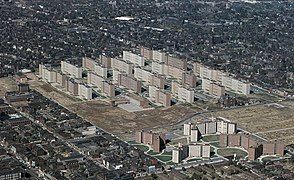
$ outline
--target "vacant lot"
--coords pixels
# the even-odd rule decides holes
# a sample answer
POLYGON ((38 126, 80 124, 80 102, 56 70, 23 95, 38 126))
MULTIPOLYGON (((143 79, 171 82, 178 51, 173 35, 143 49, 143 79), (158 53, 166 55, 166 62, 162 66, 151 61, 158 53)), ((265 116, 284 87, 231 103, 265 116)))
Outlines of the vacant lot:
POLYGON ((12 78, 6 77, 2 78, 0 78, 0 97, 4 97, 5 93, 9 91, 16 91, 17 89, 17 85, 15 81, 12 78))
POLYGON ((294 143, 294 101, 283 101, 276 105, 260 105, 240 108, 222 111, 211 113, 212 116, 217 117, 219 116, 227 118, 232 121, 238 123, 238 127, 242 128, 252 133, 255 133, 267 139, 271 140, 275 139, 282 140, 284 143, 289 144, 294 143))
POLYGON ((128 112, 124 110, 117 107, 113 107, 106 103, 101 101, 92 101, 72 104, 69 108, 96 125, 104 129, 121 137, 125 137, 127 139, 132 139, 131 134, 136 131, 146 128, 150 128, 157 127, 155 128, 165 129, 169 125, 194 112, 187 107, 179 106, 174 106, 169 108, 161 109, 156 109, 137 112, 128 112))

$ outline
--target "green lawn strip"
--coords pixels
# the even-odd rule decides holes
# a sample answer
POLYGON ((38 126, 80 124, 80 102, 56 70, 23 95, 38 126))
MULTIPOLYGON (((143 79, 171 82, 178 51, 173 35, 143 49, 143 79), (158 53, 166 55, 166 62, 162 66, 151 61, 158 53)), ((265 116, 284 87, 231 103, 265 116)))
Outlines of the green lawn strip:
POLYGON ((245 151, 237 148, 221 148, 223 149, 219 149, 217 150, 217 154, 218 154, 225 157, 229 156, 233 156, 235 153, 237 157, 239 157, 243 158, 249 154, 245 151))
POLYGON ((217 141, 219 141, 219 135, 206 135, 208 136, 203 136, 202 140, 206 142, 217 141))
POLYGON ((209 144, 218 148, 220 147, 219 144, 219 142, 214 142, 212 143, 209 144))
POLYGON ((149 149, 149 147, 145 145, 140 145, 142 144, 138 145, 135 145, 133 146, 145 152, 147 152, 149 149))
POLYGON ((148 155, 155 156, 161 154, 156 152, 155 152, 152 150, 151 150, 147 152, 148 155))
POLYGON ((186 161, 189 162, 196 162, 197 160, 201 160, 201 158, 193 158, 186 161))
POLYGON ((172 158, 173 157, 169 156, 164 155, 166 156, 159 155, 157 156, 153 156, 156 158, 164 162, 166 162, 172 160, 172 158))

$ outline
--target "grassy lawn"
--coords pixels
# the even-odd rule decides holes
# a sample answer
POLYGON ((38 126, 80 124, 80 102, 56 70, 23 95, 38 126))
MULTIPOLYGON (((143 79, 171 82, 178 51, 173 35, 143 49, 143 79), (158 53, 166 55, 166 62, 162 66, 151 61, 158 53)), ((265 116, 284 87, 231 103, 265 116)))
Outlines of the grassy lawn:
POLYGON ((165 156, 160 155, 156 156, 153 156, 160 160, 164 162, 166 162, 172 160, 172 157, 170 156, 165 156))
POLYGON ((262 158, 263 163, 264 162, 268 162, 279 158, 280 157, 272 156, 269 156, 262 158))
POLYGON ((152 156, 157 155, 159 155, 159 153, 152 151, 154 150, 149 150, 151 151, 147 152, 147 154, 152 156))
POLYGON ((195 158, 187 160, 187 162, 196 162, 197 160, 201 160, 201 158, 195 158))
POLYGON ((245 158, 243 157, 247 156, 248 153, 246 151, 236 148, 221 148, 223 149, 218 149, 217 152, 219 155, 226 157, 229 156, 233 156, 235 153, 237 156, 238 157, 245 158))
POLYGON ((162 153, 162 155, 168 155, 172 156, 172 151, 168 152, 164 151, 166 152, 162 153))
POLYGON ((149 149, 149 147, 145 145, 134 145, 134 147, 136 147, 141 150, 145 152, 147 152, 149 149))
POLYGON ((210 143, 210 145, 217 147, 221 147, 219 146, 219 142, 213 142, 215 143, 210 143))
POLYGON ((215 141, 219 141, 219 135, 206 135, 208 136, 204 136, 202 139, 203 141, 208 142, 215 141))
POLYGON ((128 143, 132 145, 133 144, 139 144, 137 142, 133 141, 127 141, 128 143))

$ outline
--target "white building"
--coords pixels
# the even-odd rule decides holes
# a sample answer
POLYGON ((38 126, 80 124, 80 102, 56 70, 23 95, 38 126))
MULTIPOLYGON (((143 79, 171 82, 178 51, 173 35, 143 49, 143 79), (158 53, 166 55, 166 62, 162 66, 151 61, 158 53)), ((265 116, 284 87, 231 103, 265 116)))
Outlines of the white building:
POLYGON ((103 88, 103 84, 104 78, 98 75, 93 72, 88 72, 87 83, 95 86, 100 90, 103 88))
POLYGON ((187 89, 183 87, 179 87, 178 90, 178 100, 184 102, 193 103, 194 101, 194 91, 190 89, 187 89))
POLYGON ((83 71, 81 67, 78 67, 69 63, 65 61, 61 61, 61 69, 62 73, 67 74, 68 74, 75 77, 76 78, 82 78, 82 71, 83 71))
POLYGON ((202 155, 202 145, 198 144, 190 144, 189 147, 189 155, 190 159, 192 157, 201 157, 202 155))
POLYGON ((117 84, 118 83, 119 75, 122 74, 123 74, 123 73, 116 69, 113 69, 112 72, 113 75, 112 80, 114 84, 117 84))
POLYGON ((167 59, 167 54, 165 52, 157 51, 154 50, 153 53, 153 60, 158 62, 161 63, 166 63, 167 59))
POLYGON ((104 78, 107 78, 107 68, 105 67, 100 66, 102 65, 96 64, 94 66, 94 72, 98 75, 104 78))
POLYGON ((226 89, 226 90, 230 91, 234 91, 235 93, 240 94, 249 95, 250 93, 250 83, 241 81, 229 76, 223 76, 222 79, 222 84, 226 89))
POLYGON ((111 61, 111 67, 112 69, 116 69, 127 74, 132 74, 133 68, 133 67, 132 63, 124 61, 125 60, 114 58, 112 58, 111 61))
POLYGON ((209 144, 205 144, 203 145, 202 146, 202 157, 207 158, 211 157, 210 156, 210 154, 211 148, 209 144))
POLYGON ((185 123, 184 126, 184 135, 191 135, 191 131, 192 125, 191 123, 185 123))
POLYGON ((39 74, 41 78, 45 81, 49 83, 53 83, 57 82, 57 72, 50 67, 46 67, 45 65, 40 64, 39 67, 39 74))
POLYGON ((143 84, 146 85, 151 85, 153 78, 153 73, 150 72, 141 68, 137 67, 135 67, 134 70, 134 77, 139 80, 143 81, 143 84))
POLYGON ((164 63, 160 63, 158 62, 152 61, 151 68, 152 68, 152 72, 157 74, 164 75, 165 75, 165 64, 164 63))
POLYGON ((86 85, 81 83, 81 84, 78 85, 78 95, 88 100, 91 100, 92 98, 92 88, 86 85))
POLYGON ((128 61, 134 64, 139 66, 143 66, 145 65, 145 61, 144 57, 141 56, 133 53, 132 52, 124 51, 123 52, 123 59, 124 61, 128 61))
POLYGON ((191 131, 191 142, 197 142, 199 139, 199 135, 200 137, 199 132, 197 128, 192 128, 191 131))
POLYGON ((173 149, 172 154, 172 162, 176 163, 180 163, 181 161, 181 151, 178 147, 177 149, 173 149))

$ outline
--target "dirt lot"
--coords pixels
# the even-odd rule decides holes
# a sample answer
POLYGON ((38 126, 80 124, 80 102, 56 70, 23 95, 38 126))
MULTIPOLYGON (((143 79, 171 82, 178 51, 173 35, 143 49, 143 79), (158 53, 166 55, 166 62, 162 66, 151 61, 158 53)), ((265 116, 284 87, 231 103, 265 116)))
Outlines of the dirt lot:
POLYGON ((28 80, 29 85, 30 83, 30 88, 35 90, 39 92, 45 96, 49 98, 51 98, 55 100, 61 104, 65 106, 69 106, 74 103, 81 102, 81 100, 68 94, 61 90, 58 90, 54 87, 53 87, 49 84, 38 80, 38 76, 37 78, 33 73, 26 74, 26 76, 31 80, 28 80))
POLYGON ((27 77, 31 78, 28 82, 32 88, 38 91, 47 97, 51 98, 90 121, 99 127, 100 127, 107 131, 129 140, 133 136, 133 132, 145 128, 151 128, 156 127, 157 130, 161 131, 165 131, 167 126, 174 122, 176 122, 180 120, 184 117, 189 115, 193 113, 197 110, 200 111, 200 109, 195 109, 191 110, 191 108, 184 106, 175 106, 168 108, 148 110, 137 112, 128 112, 120 108, 110 106, 107 102, 96 100, 85 102, 64 92, 60 91, 48 84, 38 80, 38 78, 33 74, 28 74, 27 77))
POLYGON ((159 109, 149 110, 137 112, 128 112, 122 109, 115 107, 110 107, 107 103, 99 101, 89 101, 91 102, 77 103, 71 106, 70 109, 76 112, 83 117, 84 117, 98 126, 123 138, 129 139, 132 133, 133 132, 144 128, 161 127, 165 127, 171 123, 178 121, 182 117, 186 116, 188 114, 195 112, 186 107, 180 106, 174 106, 170 108, 166 109, 159 109))
POLYGON ((0 97, 4 97, 5 93, 8 91, 15 91, 17 90, 17 86, 15 82, 12 78, 6 77, 2 78, 0 78, 0 97))
POLYGON ((219 116, 227 118, 233 121, 238 123, 238 126, 250 132, 255 133, 267 139, 271 140, 276 139, 281 140, 288 144, 294 143, 294 101, 285 101, 277 103, 283 106, 279 107, 274 105, 267 106, 269 105, 260 105, 229 110, 223 111, 215 112, 211 114, 215 117, 219 116))

